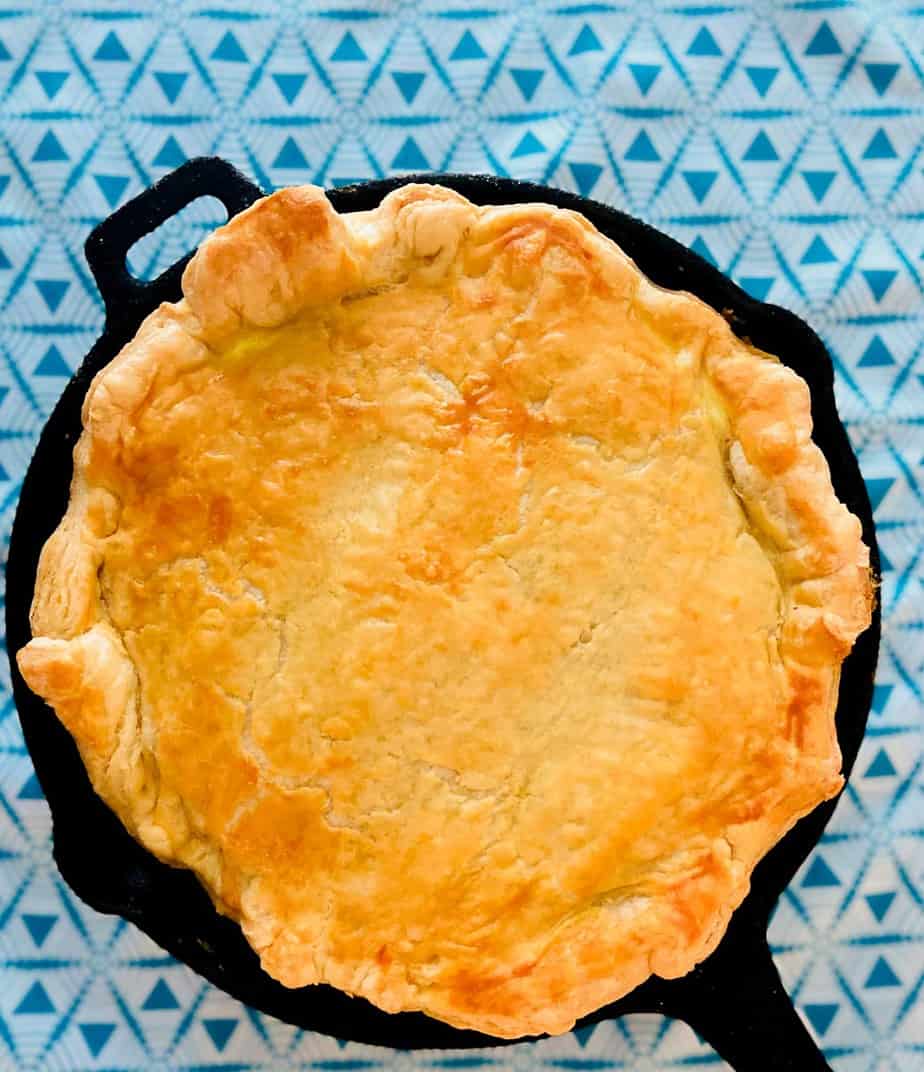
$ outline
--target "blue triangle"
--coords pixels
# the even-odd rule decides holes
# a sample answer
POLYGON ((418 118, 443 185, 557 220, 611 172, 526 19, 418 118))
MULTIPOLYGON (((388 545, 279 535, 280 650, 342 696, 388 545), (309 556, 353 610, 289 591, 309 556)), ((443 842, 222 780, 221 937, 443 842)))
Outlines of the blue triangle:
POLYGON ((466 29, 460 38, 449 58, 452 61, 478 60, 487 58, 487 54, 471 31, 466 29))
POLYGON ((217 1050, 222 1053, 238 1024, 238 1021, 233 1019, 209 1019, 203 1021, 203 1025, 217 1050))
POLYGON ((857 367, 882 367, 891 366, 896 363, 891 353, 877 333, 871 340, 860 359, 857 367))
POLYGON ((868 284, 876 302, 880 302, 887 292, 897 276, 897 271, 889 269, 869 269, 861 271, 868 284))
MULTIPOLYGON (((590 1039, 593 1034, 597 1024, 591 1024, 586 1026, 573 1030, 573 1034, 579 1043, 581 1050, 585 1048, 590 1039)), ((574 1062, 574 1066, 581 1067, 580 1062, 574 1062)))
POLYGON ((816 235, 812 240, 800 260, 800 264, 805 265, 815 265, 820 264, 835 263, 837 259, 826 242, 820 235, 816 235))
POLYGON ((307 78, 307 74, 291 73, 274 73, 272 77, 284 99, 291 105, 301 90, 307 78))
POLYGON ((50 932, 58 920, 58 916, 43 914, 23 914, 22 919, 36 947, 40 948, 44 943, 50 932))
POLYGON ((152 161, 152 165, 156 167, 163 167, 176 168, 186 161, 186 154, 176 139, 173 135, 169 135, 157 155, 152 161))
MULTIPOLYGON (((874 511, 894 481, 890 479, 878 480, 874 478, 866 478, 865 482, 874 511), (884 490, 877 494, 878 490, 873 487, 874 484, 885 484, 884 490)), ((873 689, 872 708, 875 714, 880 715, 884 712, 894 688, 892 684, 876 684, 873 689)))
POLYGON ((577 35, 569 50, 568 54, 572 56, 592 51, 602 51, 603 47, 598 37, 589 24, 585 23, 577 35))
POLYGON ((753 139, 743 158, 745 161, 760 162, 776 161, 780 158, 773 144, 766 133, 761 130, 753 139))
POLYGON ((702 236, 697 236, 689 248, 715 267, 719 267, 717 261, 702 236))
POLYGON ((829 189, 833 181, 836 177, 836 173, 831 171, 802 171, 802 175, 811 192, 817 203, 822 201, 829 189))
POLYGON ((185 84, 188 79, 188 72, 155 71, 154 76, 167 100, 171 104, 175 103, 185 84))
POLYGON ((161 1011, 178 1009, 180 1006, 171 990, 165 981, 161 978, 156 983, 142 1005, 142 1009, 148 1011, 161 1011))
POLYGON ((700 205, 708 195, 718 175, 716 171, 701 171, 692 170, 682 172, 691 192, 700 205))
POLYGON ((569 167, 579 192, 583 196, 589 195, 602 173, 603 169, 600 165, 593 163, 569 163, 569 167))
POLYGON ((510 72, 523 97, 526 101, 530 101, 534 95, 545 73, 543 69, 523 68, 512 68, 510 72))
POLYGON ((33 773, 28 778, 17 795, 17 799, 24 800, 43 800, 44 796, 41 787, 35 774, 33 773))
POLYGON ((865 983, 865 988, 869 989, 901 986, 901 981, 885 958, 881 955, 877 960, 865 983))
POLYGON ((808 1004, 803 1007, 805 1014, 816 1033, 821 1036, 826 1033, 839 1009, 839 1004, 808 1004))
POLYGON ((402 72, 397 71, 392 73, 392 77, 403 98, 408 105, 412 104, 418 93, 426 77, 425 72, 402 72))
POLYGON ((722 52, 710 30, 704 24, 697 33, 687 50, 687 55, 696 56, 708 56, 712 57, 721 56, 722 52))
POLYGON ((0 270, 6 270, 12 267, 12 263, 9 259, 4 250, 0 246, 0 270))
POLYGON ((752 297, 759 301, 765 301, 775 282, 775 277, 741 277, 738 284, 752 297))
POLYGON ((881 923, 895 899, 896 893, 893 891, 866 895, 866 900, 876 920, 881 923))
POLYGON ((271 166, 275 168, 288 169, 305 169, 309 167, 308 161, 292 136, 288 136, 280 149, 271 166))
POLYGON ((400 170, 428 170, 430 166, 429 162, 420 149, 413 137, 408 136, 392 161, 391 167, 400 170))
POLYGON ((779 67, 749 66, 745 68, 747 74, 755 89, 761 98, 765 97, 779 72, 779 67))
POLYGON ((362 62, 367 61, 368 57, 351 31, 347 30, 329 59, 335 62, 362 62))
POLYGON ((12 59, 12 55, 7 48, 2 40, 0 40, 0 61, 7 61, 12 59))
POLYGON ((92 1058, 97 1058, 114 1032, 116 1025, 112 1023, 82 1023, 78 1025, 92 1058))
POLYGON ((56 345, 52 344, 38 363, 34 371, 34 375, 48 377, 70 377, 71 371, 62 356, 56 345))
POLYGON ((802 883, 803 888, 832 887, 841 885, 841 881, 825 861, 821 855, 815 857, 802 883))
POLYGON ((880 748, 878 753, 868 768, 865 773, 865 777, 891 777, 895 776, 897 772, 892 763, 888 754, 884 748, 880 748))
MULTIPOLYGON (((871 505, 874 512, 879 508, 888 492, 895 482, 895 478, 876 478, 866 477, 865 482, 871 505)), ((876 697, 875 693, 877 689, 882 690, 882 707, 884 707, 894 686, 888 685, 881 686, 875 686, 873 703, 876 707, 876 697)), ((876 710, 881 714, 881 709, 876 710)))
POLYGON ((511 154, 512 158, 516 158, 546 152, 547 148, 531 131, 527 131, 521 138, 511 154))
POLYGON ((837 55, 842 53, 842 49, 830 26, 827 21, 823 21, 807 46, 805 52, 806 56, 822 56, 837 55))
POLYGON ((67 161, 69 157, 53 132, 49 129, 44 135, 34 153, 32 157, 32 162, 54 162, 67 161))
POLYGON ((9 480, 9 475, 4 467, 0 463, 0 481, 5 482, 9 480))
POLYGON ((887 134, 882 127, 873 136, 863 154, 863 159, 876 160, 893 159, 897 158, 897 154, 887 134))
POLYGON ((70 72, 66 71, 36 71, 35 74, 49 100, 53 99, 57 94, 69 76, 70 72))
POLYGON ((625 155, 625 159, 638 162, 659 162, 661 158, 647 133, 644 129, 639 131, 625 155))
POLYGON ((57 1012, 41 982, 35 981, 16 1007, 14 1011, 15 1014, 45 1014, 57 1012))
POLYGON ((661 65, 647 64, 629 64, 629 69, 637 85, 640 92, 644 97, 647 94, 661 70, 661 65))
POLYGON ((122 196, 130 181, 127 176, 95 175, 93 177, 107 202, 110 208, 115 208, 122 196))
POLYGON ((98 61, 121 62, 127 61, 131 58, 116 33, 110 30, 93 55, 93 59, 98 61))
POLYGON ((248 58, 233 31, 227 30, 211 54, 211 59, 229 62, 248 62, 248 58))
POLYGON ((53 313, 57 311, 63 298, 70 286, 70 280, 35 280, 35 284, 43 298, 49 311, 53 313))
POLYGON ((892 63, 865 63, 864 67, 871 83, 877 94, 881 96, 886 92, 894 79, 899 69, 899 65, 892 63))

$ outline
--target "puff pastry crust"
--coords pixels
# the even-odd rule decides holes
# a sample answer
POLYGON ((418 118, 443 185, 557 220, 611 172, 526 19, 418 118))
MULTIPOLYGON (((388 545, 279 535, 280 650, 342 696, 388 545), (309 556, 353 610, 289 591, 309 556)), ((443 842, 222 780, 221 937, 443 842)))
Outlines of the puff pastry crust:
POLYGON ((324 981, 391 1011, 411 1009, 501 1037, 560 1031, 649 977, 683 975, 716 946, 758 860, 797 820, 842 786, 834 719, 840 664, 871 617, 869 558, 857 519, 836 499, 825 460, 812 441, 808 387, 790 369, 735 337, 721 317, 692 296, 660 290, 582 216, 543 205, 480 208, 441 186, 405 185, 370 212, 338 216, 317 187, 287 188, 261 200, 210 236, 185 270, 182 301, 156 310, 87 392, 69 509, 42 554, 32 613, 33 640, 17 655, 24 677, 73 734, 95 788, 139 841, 165 861, 194 870, 221 911, 238 920, 267 972, 291 988, 324 981))

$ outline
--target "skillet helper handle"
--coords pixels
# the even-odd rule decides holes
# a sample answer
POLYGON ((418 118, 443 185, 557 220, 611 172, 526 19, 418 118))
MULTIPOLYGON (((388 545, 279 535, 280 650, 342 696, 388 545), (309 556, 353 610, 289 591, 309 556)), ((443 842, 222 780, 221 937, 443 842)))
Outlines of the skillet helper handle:
POLYGON ((181 291, 180 283, 183 271, 192 255, 188 254, 152 281, 138 280, 130 274, 126 261, 127 252, 138 240, 156 229, 192 202, 205 195, 217 198, 227 210, 229 218, 246 208, 263 195, 262 191, 229 163, 218 157, 202 157, 189 160, 118 209, 91 232, 85 244, 86 257, 105 305, 108 324, 137 323, 139 307, 148 310, 163 301, 177 300, 181 291))
POLYGON ((765 933, 743 921, 736 927, 734 918, 732 926, 739 931, 734 941, 723 941, 715 953, 684 980, 682 999, 674 1013, 696 1031, 737 1072, 832 1072, 831 1068, 800 1017, 782 983, 770 952, 765 933))

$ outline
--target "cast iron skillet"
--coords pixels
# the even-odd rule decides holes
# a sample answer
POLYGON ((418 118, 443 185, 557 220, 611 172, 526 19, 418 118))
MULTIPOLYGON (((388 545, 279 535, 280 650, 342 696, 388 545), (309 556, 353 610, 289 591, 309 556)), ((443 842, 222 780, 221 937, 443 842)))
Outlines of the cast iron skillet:
MULTIPOLYGON (((67 884, 93 908, 131 920, 174 956, 241 1001, 290 1023, 345 1039, 400 1048, 464 1048, 497 1045, 499 1040, 470 1031, 457 1030, 418 1013, 387 1014, 324 985, 289 991, 264 973, 236 924, 218 915, 192 873, 164 865, 140 847, 92 790, 72 739, 47 706, 28 690, 11 659, 14 692, 27 744, 53 817, 54 857, 67 884)), ((28 613, 40 550, 65 511, 72 469, 72 449, 81 430, 80 406, 91 379, 134 334, 142 319, 161 302, 179 299, 183 260, 151 282, 142 283, 129 276, 124 258, 131 245, 201 195, 217 196, 232 216, 261 196, 261 190, 220 158, 202 158, 188 162, 124 206, 93 230, 86 244, 87 258, 106 306, 105 330, 67 387, 43 431, 24 483, 11 538, 7 571, 7 636, 13 654, 30 638, 28 613)), ((623 999, 591 1015, 581 1025, 634 1012, 656 1012, 685 1020, 739 1072, 765 1069, 819 1072, 829 1068, 784 991, 768 950, 766 931, 772 907, 818 839, 835 806, 829 801, 800 822, 755 870, 750 895, 736 913, 718 949, 687 977, 672 981, 651 979, 623 999)), ((860 471, 834 407, 832 362, 819 338, 791 312, 753 300, 697 255, 641 222, 589 199, 525 182, 483 176, 421 175, 359 184, 330 192, 330 200, 339 211, 373 209, 387 192, 407 181, 439 181, 479 203, 545 202, 579 210, 626 251, 649 277, 664 287, 690 290, 727 317, 735 331, 795 369, 811 386, 815 439, 829 461, 837 494, 861 520, 877 573, 878 561, 871 510, 860 471)), ((879 637, 879 614, 843 666, 837 727, 846 773, 854 762, 868 715, 879 637)))

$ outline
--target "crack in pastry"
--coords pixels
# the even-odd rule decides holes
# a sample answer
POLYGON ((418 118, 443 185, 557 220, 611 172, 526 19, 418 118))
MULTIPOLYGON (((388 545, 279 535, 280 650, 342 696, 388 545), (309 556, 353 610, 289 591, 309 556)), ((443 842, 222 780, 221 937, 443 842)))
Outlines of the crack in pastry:
POLYGON ((181 302, 159 308, 88 390, 68 512, 42 553, 32 613, 33 640, 17 655, 24 676, 73 734, 96 790, 141 842, 163 859, 195 870, 220 910, 238 920, 269 973, 290 987, 325 981, 389 1010, 421 1009, 450 1023, 508 1037, 561 1030, 654 974, 683 975, 717 944, 758 860, 798 819, 842 786, 834 722, 839 666, 871 615, 869 560, 857 520, 835 498, 825 460, 812 442, 808 388, 792 371, 733 335, 722 317, 689 295, 659 290, 581 216, 544 205, 478 207, 440 186, 408 185, 387 196, 376 211, 339 216, 315 187, 277 191, 214 232, 187 266, 181 302))

